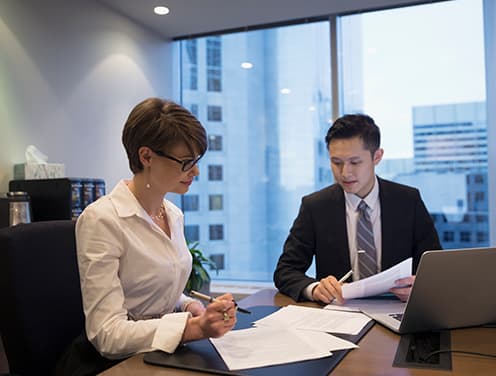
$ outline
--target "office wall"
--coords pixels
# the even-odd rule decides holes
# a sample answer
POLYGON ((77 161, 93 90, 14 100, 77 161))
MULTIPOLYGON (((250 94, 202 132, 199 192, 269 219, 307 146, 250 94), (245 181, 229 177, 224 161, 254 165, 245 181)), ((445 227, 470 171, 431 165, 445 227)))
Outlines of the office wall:
POLYGON ((26 147, 32 143, 49 156, 49 161, 64 163, 67 176, 105 178, 109 189, 122 177, 131 176, 120 140, 122 127, 131 108, 139 101, 150 96, 170 97, 172 91, 171 46, 154 34, 112 11, 99 2, 84 0, 45 0, 41 2, 34 0, 1 0, 0 6, 0 191, 7 191, 13 164, 23 162, 26 147))

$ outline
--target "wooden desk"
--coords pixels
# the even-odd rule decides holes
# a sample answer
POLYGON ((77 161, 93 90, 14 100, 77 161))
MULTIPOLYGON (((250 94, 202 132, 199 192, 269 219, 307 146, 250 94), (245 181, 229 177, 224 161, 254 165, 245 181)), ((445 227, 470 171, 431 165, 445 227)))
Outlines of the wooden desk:
MULTIPOLYGON (((332 372, 332 376, 358 376, 362 375, 399 376, 492 376, 496 375, 496 359, 485 358, 452 353, 452 371, 439 371, 418 369, 394 368, 392 364, 400 337, 384 327, 376 324, 359 343, 360 348, 350 351, 332 372)), ((496 354, 496 329, 492 328, 452 329, 451 334, 452 348, 496 354)), ((143 354, 132 357, 101 374, 103 376, 174 376, 207 375, 204 373, 148 365, 143 362, 143 354)), ((242 300, 240 306, 247 307, 261 305, 272 305, 283 306, 295 303, 292 299, 279 293, 274 289, 260 291, 242 300)), ((301 303, 307 306, 315 306, 315 303, 301 303)))

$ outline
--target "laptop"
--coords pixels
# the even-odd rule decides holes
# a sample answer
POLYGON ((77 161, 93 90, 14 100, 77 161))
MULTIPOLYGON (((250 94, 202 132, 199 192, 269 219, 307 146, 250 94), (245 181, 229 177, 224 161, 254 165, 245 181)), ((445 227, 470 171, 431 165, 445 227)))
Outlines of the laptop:
POLYGON ((359 306, 362 312, 381 324, 398 333, 412 333, 426 331, 477 326, 496 322, 496 248, 474 248, 470 249, 427 251, 422 255, 410 296, 406 304, 397 300, 379 299, 356 299, 348 304, 359 306))

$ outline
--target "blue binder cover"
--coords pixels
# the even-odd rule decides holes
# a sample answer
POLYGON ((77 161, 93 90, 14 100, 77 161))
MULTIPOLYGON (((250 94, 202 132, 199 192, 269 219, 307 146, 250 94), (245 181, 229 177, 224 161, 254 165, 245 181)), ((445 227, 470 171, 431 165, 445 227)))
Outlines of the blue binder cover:
MULTIPOLYGON (((333 355, 329 357, 324 358, 250 369, 233 371, 229 371, 227 367, 222 359, 208 339, 204 339, 188 343, 178 348, 175 353, 171 354, 160 351, 149 352, 144 355, 144 362, 148 364, 169 367, 185 369, 222 375, 255 376, 264 376, 268 375, 275 376, 309 376, 328 375, 332 370, 347 353, 351 349, 345 350, 333 351, 333 355)), ((252 322, 274 312, 281 307, 272 306, 256 306, 248 308, 252 313, 248 315, 238 314, 235 329, 241 329, 250 327, 252 322)), ((356 344, 366 334, 374 324, 374 321, 370 321, 362 330, 358 335, 353 335, 333 334, 339 337, 350 341, 356 344)))

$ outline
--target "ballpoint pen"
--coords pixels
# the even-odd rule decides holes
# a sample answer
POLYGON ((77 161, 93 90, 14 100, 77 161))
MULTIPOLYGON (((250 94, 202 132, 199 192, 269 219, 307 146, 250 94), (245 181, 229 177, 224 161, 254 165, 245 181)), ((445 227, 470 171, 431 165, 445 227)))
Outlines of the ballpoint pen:
POLYGON ((347 272, 343 277, 338 280, 339 283, 342 283, 346 281, 353 273, 353 271, 351 270, 347 272))
MULTIPOLYGON (((192 297, 195 297, 205 301, 211 302, 218 301, 215 298, 193 290, 189 292, 192 297)), ((251 314, 251 312, 243 308, 239 307, 239 306, 235 300, 233 298, 233 301, 237 310, 240 312, 247 314, 251 314)))
MULTIPOLYGON (((353 270, 350 270, 338 280, 338 283, 341 284, 345 282, 353 273, 353 270)), ((333 297, 330 302, 332 303, 333 302, 335 298, 333 297)))

